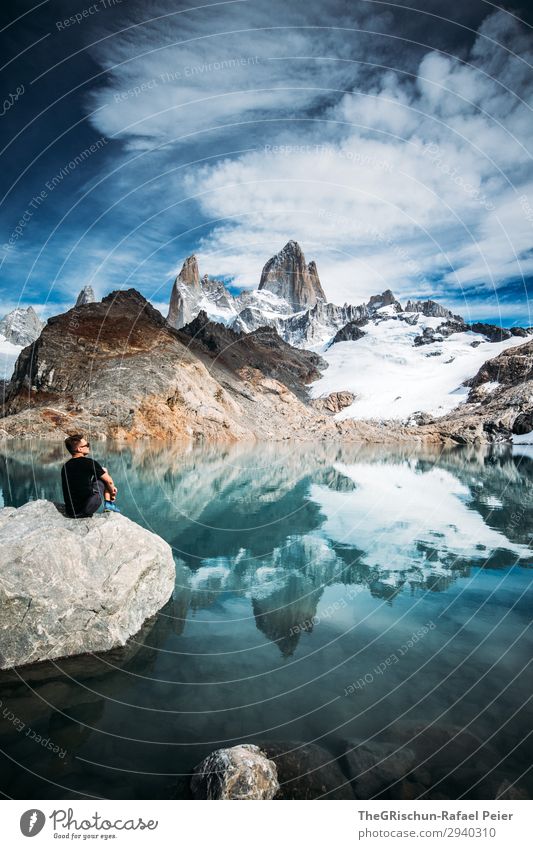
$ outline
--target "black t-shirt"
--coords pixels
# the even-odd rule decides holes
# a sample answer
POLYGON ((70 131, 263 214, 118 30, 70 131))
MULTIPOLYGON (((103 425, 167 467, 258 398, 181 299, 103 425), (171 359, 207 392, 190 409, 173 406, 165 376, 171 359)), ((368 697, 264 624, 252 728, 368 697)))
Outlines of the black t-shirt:
POLYGON ((84 512, 83 508, 93 492, 93 484, 95 480, 100 478, 106 473, 101 465, 93 459, 88 457, 72 458, 65 463, 61 471, 61 477, 66 513, 72 517, 84 512))

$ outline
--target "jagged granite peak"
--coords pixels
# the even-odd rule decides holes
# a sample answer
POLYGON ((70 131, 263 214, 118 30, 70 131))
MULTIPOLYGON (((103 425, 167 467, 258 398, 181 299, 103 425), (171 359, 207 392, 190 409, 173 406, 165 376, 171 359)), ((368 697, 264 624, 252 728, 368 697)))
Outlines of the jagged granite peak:
POLYGON ((387 306, 393 306, 397 312, 401 312, 402 308, 400 303, 396 298, 391 290, 387 289, 382 293, 371 297, 368 302, 367 307, 371 312, 387 306))
POLYGON ((78 295, 77 299, 75 303, 75 307, 83 306, 83 305, 96 302, 97 300, 93 287, 91 285, 87 285, 82 288, 78 295))
POLYGON ((196 308, 202 293, 197 258, 194 254, 186 258, 180 271, 174 282, 171 295, 167 320, 173 327, 178 328, 189 322, 199 312, 196 308))
POLYGON ((407 339, 409 326, 418 326, 421 332, 408 338, 414 347, 428 346, 445 341, 451 335, 470 331, 479 335, 481 339, 472 341, 472 347, 481 344, 482 339, 497 343, 507 340, 513 335, 527 337, 529 332, 524 328, 505 329, 482 323, 469 324, 435 300, 410 299, 404 308, 390 289, 374 295, 365 303, 356 306, 346 303, 342 306, 326 302, 314 262, 307 264, 299 244, 291 239, 283 249, 265 265, 259 288, 233 295, 223 281, 204 274, 200 280, 195 256, 187 258, 174 286, 168 320, 176 330, 191 322, 203 309, 210 321, 219 322, 238 333, 249 333, 266 326, 273 328, 285 342, 297 347, 330 347, 333 341, 355 341, 361 337, 359 320, 368 319, 374 324, 396 319, 406 324, 407 339), (434 319, 439 319, 438 327, 430 324, 434 319), (301 303, 307 299, 315 302, 311 305, 301 303))
POLYGON ((16 345, 26 346, 34 342, 39 336, 45 324, 40 318, 32 306, 25 308, 16 308, 3 317, 0 321, 0 335, 4 337, 6 341, 16 345))
POLYGON ((452 315, 452 312, 433 300, 430 299, 425 301, 420 300, 416 301, 408 300, 404 310, 406 312, 411 312, 420 313, 427 317, 446 318, 451 318, 460 319, 460 317, 452 315))
POLYGON ((176 279, 181 282, 194 287, 195 288, 200 288, 200 278, 197 257, 193 254, 185 259, 184 263, 178 276, 176 279))
POLYGON ((268 260, 262 271, 259 290, 266 289, 283 298, 296 310, 314 306, 318 301, 326 301, 326 297, 320 282, 315 262, 307 264, 302 249, 296 241, 290 240, 279 253, 268 260))

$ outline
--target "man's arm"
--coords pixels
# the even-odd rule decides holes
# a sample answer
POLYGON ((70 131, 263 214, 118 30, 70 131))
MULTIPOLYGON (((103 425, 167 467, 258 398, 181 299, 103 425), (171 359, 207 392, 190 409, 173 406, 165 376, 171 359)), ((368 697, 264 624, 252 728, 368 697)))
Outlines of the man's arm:
POLYGON ((106 489, 109 494, 113 497, 117 494, 117 489, 110 475, 106 470, 104 474, 98 478, 103 481, 106 489))

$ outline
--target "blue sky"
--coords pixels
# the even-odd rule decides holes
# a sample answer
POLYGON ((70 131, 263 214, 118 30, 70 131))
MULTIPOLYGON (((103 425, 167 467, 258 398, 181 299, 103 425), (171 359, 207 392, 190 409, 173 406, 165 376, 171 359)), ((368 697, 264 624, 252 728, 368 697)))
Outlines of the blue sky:
POLYGON ((189 253, 199 255, 200 270, 247 288, 256 287, 263 263, 290 239, 299 240, 308 260, 315 259, 329 300, 357 303, 388 287, 399 297, 434 297, 469 318, 531 325, 528 294, 533 273, 533 176, 531 162, 533 87, 533 45, 529 5, 518 3, 503 9, 485 0, 412 3, 392 3, 379 0, 234 0, 206 3, 100 0, 96 2, 40 2, 4 2, 0 16, 3 64, 2 149, 0 228, 0 315, 18 304, 35 304, 45 316, 69 307, 82 285, 92 284, 100 297, 115 288, 134 286, 165 311, 173 277, 189 253))

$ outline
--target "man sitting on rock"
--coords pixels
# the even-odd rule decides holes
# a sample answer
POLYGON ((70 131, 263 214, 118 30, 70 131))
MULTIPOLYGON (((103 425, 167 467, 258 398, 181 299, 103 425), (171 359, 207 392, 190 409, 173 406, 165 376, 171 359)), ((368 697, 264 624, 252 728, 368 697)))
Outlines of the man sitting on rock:
POLYGON ((62 467, 61 476, 66 515, 75 518, 82 518, 91 517, 103 502, 104 512, 108 511, 120 513, 119 509, 114 502, 116 497, 117 489, 107 470, 96 461, 88 456, 90 452, 90 445, 82 434, 78 434, 67 437, 64 444, 72 457, 62 467))

